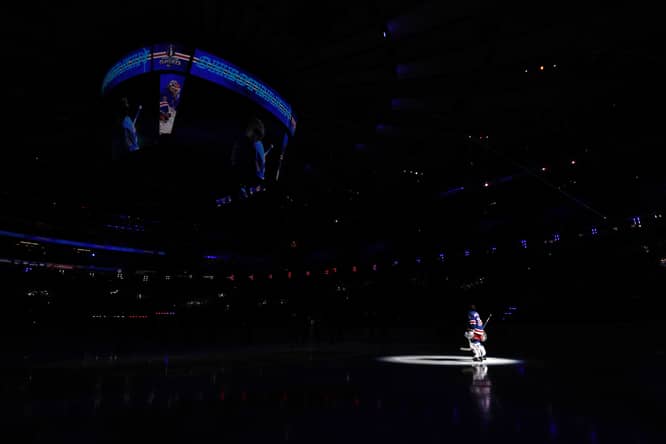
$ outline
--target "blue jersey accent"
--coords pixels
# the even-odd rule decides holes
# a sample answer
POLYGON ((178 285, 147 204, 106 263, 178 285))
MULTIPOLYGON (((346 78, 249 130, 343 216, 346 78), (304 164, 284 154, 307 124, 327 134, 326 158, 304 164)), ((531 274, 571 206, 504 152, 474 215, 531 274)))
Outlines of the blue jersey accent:
POLYGON ((264 147, 261 141, 256 141, 254 144, 256 155, 256 160, 257 176, 259 179, 264 180, 265 172, 265 154, 264 147))
POLYGON ((134 124, 132 120, 129 116, 126 116, 123 121, 123 125, 124 133, 125 144, 128 150, 132 152, 139 149, 137 132, 134 124))
POLYGON ((483 330, 483 323, 477 311, 473 310, 469 310, 468 313, 468 329, 481 330, 483 330))

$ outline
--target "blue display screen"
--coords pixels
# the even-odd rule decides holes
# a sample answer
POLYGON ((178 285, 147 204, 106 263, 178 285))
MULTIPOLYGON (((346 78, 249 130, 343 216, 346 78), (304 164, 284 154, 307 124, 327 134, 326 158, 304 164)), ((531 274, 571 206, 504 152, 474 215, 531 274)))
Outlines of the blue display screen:
POLYGON ((155 45, 151 48, 142 48, 126 55, 108 71, 103 81, 102 94, 106 93, 121 82, 138 75, 156 71, 189 73, 227 88, 252 100, 272 114, 283 124, 288 128, 290 135, 294 134, 297 122, 290 105, 274 90, 264 83, 233 64, 219 57, 196 48, 193 55, 181 45, 165 43, 155 45))
POLYGON ((292 114, 290 105, 285 101, 272 89, 262 82, 248 74, 236 66, 212 54, 196 49, 194 55, 190 72, 191 74, 205 79, 246 96, 257 103, 271 113, 294 133, 296 125, 296 120, 292 114))
POLYGON ((107 91, 123 81, 140 74, 151 72, 151 50, 148 48, 142 48, 125 56, 112 67, 107 73, 103 81, 102 90, 103 95, 107 91))

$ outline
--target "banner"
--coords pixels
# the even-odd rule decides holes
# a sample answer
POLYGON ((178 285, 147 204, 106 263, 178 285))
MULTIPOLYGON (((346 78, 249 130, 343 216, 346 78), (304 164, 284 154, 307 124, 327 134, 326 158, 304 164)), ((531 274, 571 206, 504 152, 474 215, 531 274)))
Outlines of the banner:
POLYGON ((185 79, 185 75, 173 74, 160 74, 160 101, 159 124, 159 134, 172 134, 173 127, 181 97, 183 87, 185 79))

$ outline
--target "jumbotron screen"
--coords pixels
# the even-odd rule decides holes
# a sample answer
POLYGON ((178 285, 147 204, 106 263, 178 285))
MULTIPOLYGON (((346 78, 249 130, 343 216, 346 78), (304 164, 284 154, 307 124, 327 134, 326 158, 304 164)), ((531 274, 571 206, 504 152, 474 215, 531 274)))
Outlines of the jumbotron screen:
POLYGON ((296 129, 296 118, 289 103, 273 88, 239 66, 209 52, 172 43, 162 43, 138 49, 124 56, 110 68, 103 80, 101 92, 116 116, 114 125, 113 150, 115 158, 127 157, 138 151, 140 157, 147 153, 169 155, 179 152, 178 163, 198 159, 203 172, 207 168, 214 170, 216 177, 233 175, 234 150, 240 138, 247 134, 250 123, 258 120, 263 136, 260 142, 253 141, 257 153, 262 152, 263 171, 257 174, 277 178, 286 147, 296 129))
POLYGON ((244 96, 255 102, 271 114, 286 127, 290 135, 294 134, 296 127, 296 118, 290 105, 272 88, 257 77, 234 64, 220 57, 199 49, 189 50, 180 45, 172 44, 157 44, 149 48, 142 48, 128 54, 111 67, 104 78, 102 86, 102 94, 107 94, 121 83, 136 76, 153 72, 173 71, 200 77, 244 96))
POLYGON ((135 76, 151 72, 152 51, 148 48, 141 48, 128 54, 113 65, 104 78, 102 86, 102 93, 105 93, 124 81, 135 76))

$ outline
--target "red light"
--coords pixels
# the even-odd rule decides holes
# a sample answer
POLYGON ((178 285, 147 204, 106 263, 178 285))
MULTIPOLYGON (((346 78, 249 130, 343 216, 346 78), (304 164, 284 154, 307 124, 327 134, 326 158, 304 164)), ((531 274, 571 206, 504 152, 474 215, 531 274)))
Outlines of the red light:
POLYGON ((372 266, 372 270, 375 271, 377 271, 377 264, 373 264, 372 266))
POLYGON ((248 277, 250 281, 254 281, 254 277, 255 278, 253 274, 250 274, 248 277))
POLYGON ((288 279, 291 279, 292 277, 292 272, 290 271, 288 271, 287 275, 288 279))
POLYGON ((355 273, 357 272, 357 268, 354 264, 354 266, 352 266, 352 272, 355 273))
POLYGON ((306 271, 306 277, 310 277, 311 273, 310 271, 306 271))
POLYGON ((270 274, 268 274, 267 278, 270 280, 272 280, 273 276, 272 273, 270 274))
POLYGON ((337 269, 335 266, 333 269, 332 267, 332 272, 335 273, 337 273, 337 269))

